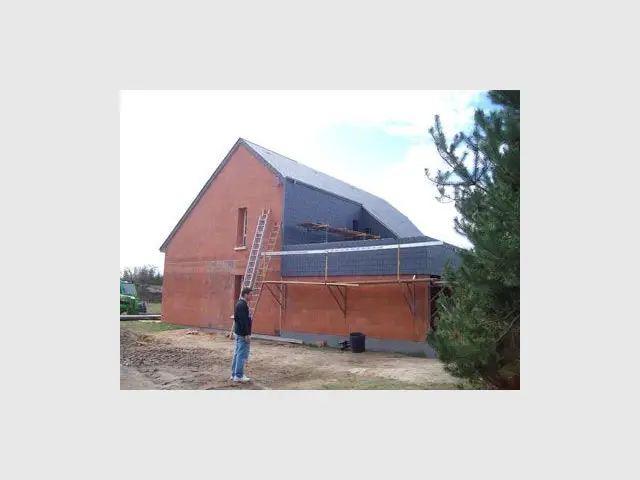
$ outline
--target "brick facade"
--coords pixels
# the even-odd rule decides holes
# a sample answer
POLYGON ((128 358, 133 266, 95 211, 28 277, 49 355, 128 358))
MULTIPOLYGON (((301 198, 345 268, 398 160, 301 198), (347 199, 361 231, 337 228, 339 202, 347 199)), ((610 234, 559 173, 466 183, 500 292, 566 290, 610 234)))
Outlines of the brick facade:
MULTIPOLYGON (((230 316, 234 306, 235 276, 244 274, 259 215, 264 208, 272 208, 272 220, 282 220, 283 186, 278 177, 244 147, 240 145, 234 152, 172 238, 165 251, 163 306, 163 320, 170 323, 215 328, 229 328, 231 324, 230 316), (238 215, 239 208, 247 208, 248 214, 247 249, 236 251, 238 215)), ((257 323, 257 329, 272 334, 277 326, 266 323, 278 317, 269 313, 270 305, 263 308, 264 315, 257 323)), ((279 278, 279 258, 271 262, 273 278, 279 278)))
MULTIPOLYGON (((369 243, 391 244, 397 241, 390 232, 358 204, 327 193, 290 182, 274 171, 242 144, 237 143, 162 247, 165 257, 162 318, 165 322, 207 328, 228 329, 232 322, 231 317, 238 292, 239 278, 244 273, 260 212, 266 208, 272 209, 272 217, 264 236, 268 238, 273 220, 283 221, 284 226, 277 249, 304 249, 320 239, 297 227, 297 223, 314 222, 349 228, 354 219, 359 220, 361 228, 369 228, 387 238, 369 243), (239 217, 238 210, 247 208, 247 248, 237 249, 239 217)), ((264 287, 254 319, 254 333, 274 335, 280 332, 296 332, 302 335, 345 336, 354 331, 363 332, 370 338, 399 342, 423 342, 430 320, 430 287, 425 283, 416 283, 415 288, 415 314, 412 315, 405 295, 411 295, 405 284, 347 286, 346 318, 326 285, 287 285, 284 310, 264 287)), ((396 278, 396 250, 330 256, 330 280, 352 283, 365 280, 396 278)), ((273 257, 268 280, 324 280, 324 258, 308 256, 273 257)), ((427 254, 408 249, 402 252, 405 265, 401 267, 401 274, 424 273, 422 263, 427 254)), ((336 246, 353 246, 363 241, 343 241, 327 244, 329 248, 336 246)))
MULTIPOLYGON (((347 287, 346 318, 326 285, 287 285, 285 310, 282 315, 279 330, 314 334, 347 335, 351 332, 363 332, 369 337, 394 340, 423 341, 429 325, 429 287, 427 283, 415 283, 415 317, 411 313, 405 294, 410 295, 404 284, 378 285, 362 285, 358 287, 347 287)), ((396 277, 368 277, 332 277, 330 282, 341 282, 356 283, 360 280, 392 280, 396 277)), ((267 305, 280 307, 268 292, 260 301, 257 316, 264 314, 259 309, 268 309, 267 305)), ((304 281, 323 281, 324 277, 304 277, 304 281)), ((343 298, 337 295, 340 302, 343 298)))

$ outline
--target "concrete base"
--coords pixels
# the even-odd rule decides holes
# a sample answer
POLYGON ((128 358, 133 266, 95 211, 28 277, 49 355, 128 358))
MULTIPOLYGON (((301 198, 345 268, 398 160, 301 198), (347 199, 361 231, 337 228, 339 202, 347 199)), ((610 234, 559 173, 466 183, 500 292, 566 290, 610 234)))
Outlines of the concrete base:
MULTIPOLYGON (((425 342, 418 342, 410 341, 381 339, 366 337, 366 350, 373 351, 396 353, 400 353, 431 358, 437 358, 436 352, 425 342)), ((312 344, 319 341, 326 341, 329 347, 336 347, 338 343, 349 339, 349 336, 340 336, 336 335, 304 333, 289 331, 282 331, 280 337, 256 334, 251 336, 257 339, 280 341, 287 339, 299 340, 301 343, 312 344)), ((229 331, 214 328, 196 327, 190 327, 207 332, 224 333, 229 331)))
MULTIPOLYGON (((381 339, 366 337, 366 350, 371 351, 411 354, 409 355, 423 356, 429 358, 437 358, 436 352, 425 342, 418 342, 410 341, 381 339)), ((349 336, 343 336, 323 334, 313 334, 288 331, 281 331, 283 337, 299 339, 306 343, 312 344, 318 341, 326 341, 329 346, 335 346, 341 341, 349 340, 349 336)))

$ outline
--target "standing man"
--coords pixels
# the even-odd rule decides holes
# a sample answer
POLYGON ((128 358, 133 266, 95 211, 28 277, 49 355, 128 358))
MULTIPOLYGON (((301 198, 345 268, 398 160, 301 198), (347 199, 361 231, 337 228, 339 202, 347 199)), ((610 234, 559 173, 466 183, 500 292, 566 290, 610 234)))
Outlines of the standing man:
POLYGON ((249 355, 252 321, 248 304, 248 299, 251 292, 250 288, 246 287, 241 290, 241 296, 236 305, 234 313, 234 331, 236 338, 235 348, 232 365, 232 375, 230 380, 237 382, 247 382, 251 380, 244 375, 244 367, 249 355))

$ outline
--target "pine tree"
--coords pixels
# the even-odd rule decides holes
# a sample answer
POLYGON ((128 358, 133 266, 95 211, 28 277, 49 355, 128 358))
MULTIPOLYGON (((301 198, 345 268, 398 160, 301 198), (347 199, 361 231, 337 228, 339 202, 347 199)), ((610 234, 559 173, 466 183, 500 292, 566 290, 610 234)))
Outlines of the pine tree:
POLYGON ((449 167, 433 177, 426 171, 427 177, 437 185, 441 201, 453 201, 459 215, 454 222, 456 231, 467 237, 473 247, 469 250, 460 250, 461 266, 455 271, 448 268, 443 276, 449 287, 449 295, 439 295, 437 328, 429 333, 427 340, 434 348, 448 371, 459 377, 501 389, 519 389, 520 340, 519 229, 519 120, 520 114, 519 91, 491 91, 487 94, 496 108, 489 113, 479 110, 475 111, 475 124, 471 134, 458 133, 448 146, 438 115, 430 132, 440 155, 449 167))

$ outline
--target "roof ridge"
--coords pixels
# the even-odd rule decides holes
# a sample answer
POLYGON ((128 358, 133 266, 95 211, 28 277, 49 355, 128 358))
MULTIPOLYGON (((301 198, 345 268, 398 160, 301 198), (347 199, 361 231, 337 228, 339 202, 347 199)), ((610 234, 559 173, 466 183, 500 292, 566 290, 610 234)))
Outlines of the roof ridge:
POLYGON ((207 181, 185 212, 160 248, 163 253, 173 237, 194 208, 205 192, 239 146, 243 145, 249 150, 279 177, 293 180, 299 183, 356 204, 365 210, 376 220, 398 238, 425 236, 418 227, 403 213, 386 200, 370 192, 339 179, 244 138, 240 136, 231 149, 207 181))
MULTIPOLYGON (((330 179, 336 180, 350 187, 366 194, 371 195, 393 207, 388 201, 381 197, 366 190, 333 176, 319 170, 317 170, 304 163, 299 162, 287 156, 241 137, 240 140, 246 143, 250 146, 254 145, 271 153, 277 155, 293 162, 317 173, 332 178, 330 179)), ((293 178, 288 176, 283 173, 284 178, 293 178)), ((333 192, 327 192, 341 197, 343 197, 333 192)), ((321 188, 313 186, 314 188, 319 189, 321 188)), ((362 205, 362 202, 355 202, 358 203, 362 205)))
MULTIPOLYGON (((287 156, 280 153, 274 151, 255 142, 250 141, 241 137, 240 136, 240 140, 250 146, 255 146, 274 154, 278 155, 298 164, 307 166, 287 156)), ((306 166, 308 167, 306 168, 312 168, 310 167, 306 166)))
POLYGON ((279 173, 282 177, 287 178, 332 195, 358 204, 380 223, 398 237, 413 236, 422 233, 405 214, 401 212, 389 202, 383 198, 366 190, 292 159, 286 156, 241 137, 240 141, 266 163, 279 173), (291 166, 285 163, 291 161, 291 166), (309 172, 315 175, 309 176, 309 172))

